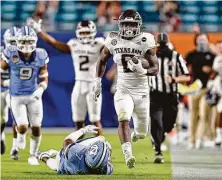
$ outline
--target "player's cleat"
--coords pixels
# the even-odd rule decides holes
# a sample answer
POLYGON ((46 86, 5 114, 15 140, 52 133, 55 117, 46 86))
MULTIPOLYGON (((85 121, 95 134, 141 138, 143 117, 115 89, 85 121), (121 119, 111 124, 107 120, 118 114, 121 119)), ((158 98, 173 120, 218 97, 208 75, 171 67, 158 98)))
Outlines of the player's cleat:
POLYGON ((165 163, 164 162, 164 159, 162 153, 160 152, 156 152, 155 155, 154 159, 154 163, 161 164, 165 163))
POLYGON ((49 151, 43 152, 38 152, 36 156, 39 160, 42 160, 44 158, 52 158, 56 157, 56 156, 58 152, 58 151, 51 149, 49 151))
POLYGON ((6 149, 5 141, 3 140, 1 140, 1 154, 4 154, 6 149))
POLYGON ((28 164, 34 166, 40 165, 39 164, 39 163, 36 157, 34 156, 30 156, 28 159, 28 164))
POLYGON ((15 160, 18 160, 19 158, 19 151, 15 149, 12 149, 10 153, 11 158, 15 160))
POLYGON ((135 163, 136 161, 135 157, 131 155, 131 156, 126 159, 126 163, 127 167, 131 169, 135 167, 135 163))
POLYGON ((136 137, 136 133, 133 131, 131 134, 131 138, 132 142, 135 142, 139 140, 140 139, 137 135, 136 137))

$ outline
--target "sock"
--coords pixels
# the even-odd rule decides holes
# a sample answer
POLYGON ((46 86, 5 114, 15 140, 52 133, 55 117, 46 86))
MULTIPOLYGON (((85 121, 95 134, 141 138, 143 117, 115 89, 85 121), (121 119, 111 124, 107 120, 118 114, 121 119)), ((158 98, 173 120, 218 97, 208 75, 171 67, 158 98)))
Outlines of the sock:
POLYGON ((31 156, 35 156, 38 151, 41 141, 42 136, 37 136, 39 137, 32 136, 30 139, 30 154, 31 156))
POLYGON ((20 141, 21 139, 23 142, 26 137, 26 133, 22 134, 21 135, 18 131, 17 136, 17 140, 20 141))
POLYGON ((14 149, 18 150, 17 143, 17 138, 13 138, 12 148, 14 151, 14 149))
POLYGON ((1 134, 0 140, 3 141, 5 140, 5 133, 3 131, 1 134))
POLYGON ((127 157, 132 156, 132 147, 130 142, 127 142, 123 143, 121 147, 122 147, 122 151, 125 157, 125 158, 129 158, 127 157))
POLYGON ((56 171, 58 167, 57 168, 57 164, 56 159, 49 158, 46 162, 47 166, 51 169, 56 171))

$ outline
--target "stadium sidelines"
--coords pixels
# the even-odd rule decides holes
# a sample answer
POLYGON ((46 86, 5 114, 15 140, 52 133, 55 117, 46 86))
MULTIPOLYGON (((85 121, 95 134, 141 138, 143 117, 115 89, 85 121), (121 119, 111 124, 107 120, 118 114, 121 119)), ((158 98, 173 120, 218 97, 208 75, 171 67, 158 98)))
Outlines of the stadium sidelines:
MULTIPOLYGON (((213 180, 217 180, 221 179, 222 169, 222 149, 214 148, 208 148, 200 150, 189 150, 191 151, 186 150, 186 148, 185 144, 178 145, 172 144, 173 138, 169 138, 170 142, 171 159, 172 167, 172 179, 175 180, 179 180, 184 179, 189 180, 198 179, 196 180, 203 179, 207 180, 211 179, 213 180)), ((43 134, 57 134, 55 133, 64 134, 68 134, 74 130, 74 128, 43 128, 43 134)), ((118 132, 116 128, 105 128, 104 133, 114 134, 118 132)), ((6 133, 11 133, 11 128, 6 128, 6 133)))

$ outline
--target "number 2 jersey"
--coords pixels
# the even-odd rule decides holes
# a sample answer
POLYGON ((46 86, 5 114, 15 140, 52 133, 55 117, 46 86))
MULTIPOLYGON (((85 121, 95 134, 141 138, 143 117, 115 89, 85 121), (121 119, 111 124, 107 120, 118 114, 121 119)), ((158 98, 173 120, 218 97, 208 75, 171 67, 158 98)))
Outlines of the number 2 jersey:
POLYGON ((96 73, 96 67, 97 61, 100 55, 101 50, 104 44, 104 38, 100 37, 96 38, 91 42, 86 44, 84 44, 82 43, 76 39, 73 39, 69 40, 67 44, 70 48, 74 66, 75 72, 75 78, 76 80, 87 81, 91 82, 94 80, 96 73))
POLYGON ((118 32, 111 32, 107 37, 105 41, 105 45, 113 56, 114 61, 117 65, 117 91, 118 89, 119 88, 124 89, 128 91, 132 94, 142 95, 149 92, 148 83, 148 79, 146 75, 137 75, 129 69, 127 67, 127 57, 140 56, 144 57, 144 56, 147 51, 147 50, 152 49, 155 47, 155 42, 154 37, 152 34, 148 33, 142 33, 132 39, 128 40, 124 39, 119 36, 118 32))
POLYGON ((17 50, 13 50, 5 49, 2 54, 2 59, 9 65, 10 81, 10 95, 13 96, 22 96, 31 95, 36 90, 38 86, 39 72, 42 67, 49 62, 48 54, 45 50, 40 48, 36 48, 36 49, 29 58, 28 60, 23 57, 22 53, 17 50))

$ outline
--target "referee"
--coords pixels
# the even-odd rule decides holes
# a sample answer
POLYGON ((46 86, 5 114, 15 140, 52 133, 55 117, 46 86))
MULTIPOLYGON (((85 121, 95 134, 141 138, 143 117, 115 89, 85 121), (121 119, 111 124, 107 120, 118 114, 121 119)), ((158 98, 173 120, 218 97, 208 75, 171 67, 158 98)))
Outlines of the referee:
POLYGON ((159 60, 160 67, 159 68, 159 72, 157 76, 149 76, 149 85, 151 90, 150 95, 150 105, 151 127, 151 132, 153 143, 155 147, 155 154, 154 163, 164 163, 164 159, 162 155, 161 148, 161 144, 164 140, 165 136, 164 137, 165 132, 170 132, 173 128, 176 120, 178 109, 178 100, 177 87, 177 83, 181 83, 188 82, 190 79, 189 72, 182 56, 177 51, 172 50, 168 47, 169 41, 169 36, 165 33, 160 33, 157 38, 157 42, 159 45, 157 51, 157 56, 159 60))

